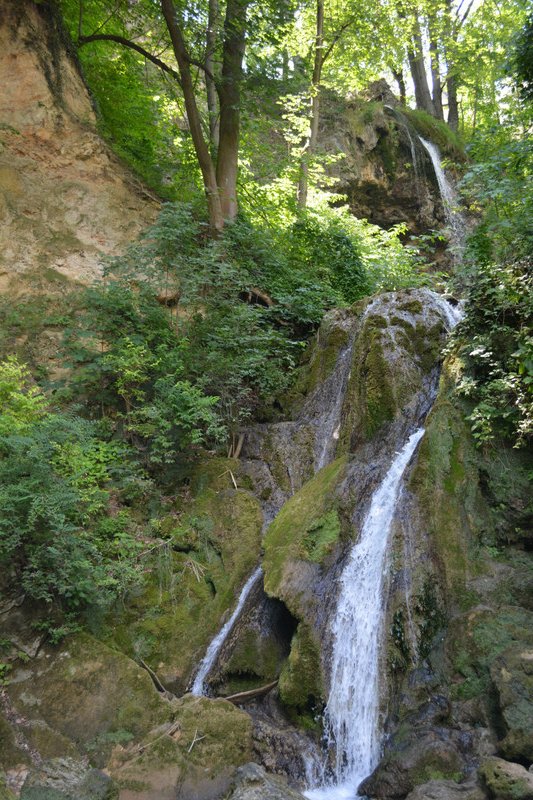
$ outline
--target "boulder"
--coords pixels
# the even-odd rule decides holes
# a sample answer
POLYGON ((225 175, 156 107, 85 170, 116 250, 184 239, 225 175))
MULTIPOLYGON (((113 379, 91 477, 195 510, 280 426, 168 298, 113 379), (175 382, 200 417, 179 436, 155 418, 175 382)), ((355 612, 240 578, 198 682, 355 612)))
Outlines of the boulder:
POLYGON ((433 780, 417 787, 407 796, 406 800, 483 800, 486 796, 482 789, 474 782, 457 783, 449 780, 433 780))
POLYGON ((89 768, 85 763, 67 757, 52 759, 44 762, 37 768, 30 770, 21 791, 20 800, 115 800, 118 796, 118 790, 109 776, 98 770, 89 768))
POLYGON ((519 764, 509 762, 499 758, 490 758, 482 764, 479 770, 480 778, 487 789, 490 800, 533 800, 533 774, 519 764))
POLYGON ((284 779, 277 776, 270 775, 261 767, 254 763, 248 763, 237 770, 230 794, 228 795, 227 800, 304 800, 304 796, 296 790, 290 788, 284 779))
POLYGON ((519 643, 512 646, 499 655, 492 664, 490 671, 491 679, 497 695, 497 703, 505 731, 505 736, 499 744, 499 748, 504 756, 508 759, 533 761, 533 646, 519 643))
POLYGON ((359 787, 360 792, 382 800, 394 800, 403 798, 418 785, 427 783, 430 779, 450 779, 457 780, 461 778, 464 770, 464 762, 460 750, 451 733, 446 729, 436 728, 424 731, 408 731, 404 741, 400 733, 376 770, 359 787))

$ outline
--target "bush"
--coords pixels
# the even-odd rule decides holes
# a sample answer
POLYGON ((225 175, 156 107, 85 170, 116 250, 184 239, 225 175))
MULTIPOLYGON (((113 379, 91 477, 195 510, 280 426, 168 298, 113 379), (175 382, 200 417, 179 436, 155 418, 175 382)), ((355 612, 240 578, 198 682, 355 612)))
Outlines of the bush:
POLYGON ((12 359, 0 365, 0 375, 16 376, 11 379, 8 404, 3 406, 0 416, 0 563, 12 565, 27 597, 57 606, 66 612, 78 611, 87 606, 106 606, 140 579, 140 570, 136 560, 138 545, 126 526, 122 529, 120 549, 98 532, 98 523, 108 517, 111 485, 118 491, 125 472, 130 479, 136 472, 128 463, 129 455, 124 446, 99 439, 94 424, 77 417, 45 410, 45 399, 37 389, 28 390, 26 369, 12 359))

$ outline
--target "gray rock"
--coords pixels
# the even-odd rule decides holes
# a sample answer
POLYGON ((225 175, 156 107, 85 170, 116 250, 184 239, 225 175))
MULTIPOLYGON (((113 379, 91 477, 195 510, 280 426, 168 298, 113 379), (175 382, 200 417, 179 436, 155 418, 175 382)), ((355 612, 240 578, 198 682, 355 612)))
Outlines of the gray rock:
POLYGON ((87 767, 84 763, 67 757, 47 760, 37 769, 31 770, 23 785, 20 800, 112 800, 117 797, 117 791, 110 777, 98 770, 87 767))
POLYGON ((482 764, 479 770, 479 774, 491 800, 533 800, 533 775, 522 766, 499 758, 490 758, 482 764))
POLYGON ((232 790, 226 800, 304 800, 303 795, 288 786, 285 780, 277 776, 269 775, 261 766, 250 762, 237 770, 232 790))
POLYGON ((475 783, 471 782, 467 782, 459 784, 453 781, 447 780, 432 780, 427 783, 417 787, 407 796, 406 800, 484 800, 486 796, 482 789, 475 783))

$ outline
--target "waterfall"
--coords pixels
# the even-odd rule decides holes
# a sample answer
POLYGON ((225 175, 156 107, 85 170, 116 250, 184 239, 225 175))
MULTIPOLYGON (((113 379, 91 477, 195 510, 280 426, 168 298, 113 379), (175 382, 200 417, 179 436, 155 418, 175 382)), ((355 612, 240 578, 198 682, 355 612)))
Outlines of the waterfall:
POLYGON ((463 252, 466 229, 463 217, 458 208, 458 199, 454 188, 447 178, 442 166, 442 162, 439 150, 437 146, 419 135, 419 139, 422 144, 430 156, 436 177, 444 209, 447 224, 450 231, 452 248, 453 246, 459 256, 463 252))
POLYGON ((348 345, 341 350, 334 369, 331 374, 326 380, 324 385, 331 384, 336 399, 331 405, 329 411, 321 415, 316 434, 316 442, 315 473, 331 462, 335 450, 335 446, 339 436, 342 407, 346 390, 350 375, 353 343, 352 336, 348 345))
POLYGON ((340 579, 340 592, 333 628, 333 647, 330 692, 325 711, 325 728, 328 741, 334 746, 336 753, 336 771, 334 783, 307 791, 306 796, 312 800, 337 800, 357 797, 357 787, 377 766, 380 753, 379 708, 379 650, 384 610, 384 597, 383 586, 387 563, 388 543, 403 474, 424 432, 422 428, 411 435, 401 451, 395 456, 384 479, 374 493, 359 539, 353 548, 340 579))
POLYGON ((192 685, 191 692, 193 695, 200 696, 205 694, 205 689, 204 684, 207 677, 215 662, 220 650, 232 629, 239 616, 250 593, 262 574, 262 570, 259 565, 250 576, 242 588, 237 604, 233 613, 229 619, 211 642, 201 663, 192 685))
MULTIPOLYGON (((334 454, 336 442, 339 435, 341 413, 344 396, 349 379, 354 335, 350 334, 348 343, 340 350, 336 363, 330 374, 319 388, 321 406, 326 406, 327 411, 322 413, 314 423, 316 431, 314 473, 318 471, 329 463, 334 454), (331 404, 324 401, 331 396, 336 398, 331 404)), ((210 643, 196 674, 190 690, 193 695, 200 696, 206 693, 205 682, 219 655, 220 651, 243 609, 248 596, 263 573, 260 564, 250 576, 242 588, 237 604, 231 616, 210 643)), ((263 533, 272 520, 274 513, 265 515, 263 533)), ((365 313, 371 308, 371 303, 365 313)))

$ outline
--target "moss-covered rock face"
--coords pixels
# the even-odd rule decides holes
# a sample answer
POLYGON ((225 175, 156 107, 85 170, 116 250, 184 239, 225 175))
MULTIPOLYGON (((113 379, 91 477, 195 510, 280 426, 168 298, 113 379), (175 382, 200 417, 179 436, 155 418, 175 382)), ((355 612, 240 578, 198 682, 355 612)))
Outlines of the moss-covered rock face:
POLYGON ((520 764, 510 763, 498 758, 489 758, 481 766, 479 772, 482 782, 487 789, 491 800, 533 800, 533 774, 529 772, 520 764))
POLYGON ((109 619, 99 634, 107 641, 133 656, 143 658, 158 675, 166 687, 177 692, 184 692, 193 671, 229 610, 234 606, 241 587, 258 562, 261 542, 262 514, 259 503, 248 490, 240 487, 243 482, 237 462, 225 459, 214 459, 197 468, 192 481, 192 499, 186 500, 163 522, 162 533, 168 543, 161 551, 158 565, 143 593, 129 602, 125 611, 109 619))
POLYGON ((338 512, 339 498, 335 495, 335 491, 343 477, 347 458, 339 458, 318 473, 298 492, 287 502, 271 525, 265 537, 263 566, 265 573, 265 590, 271 595, 284 600, 293 614, 297 617, 305 611, 292 590, 288 591, 286 584, 292 585, 298 571, 298 562, 320 565, 332 551, 339 539, 341 529, 338 512))
POLYGON ((501 752, 511 760, 533 762, 533 643, 530 647, 515 644, 499 655, 491 665, 491 679, 497 693, 497 706, 503 723, 505 735, 500 745, 501 752))
POLYGON ((226 701, 188 696, 172 702, 173 716, 172 722, 154 729, 142 740, 142 746, 133 743, 126 748, 116 747, 108 768, 120 787, 120 800, 167 800, 178 797, 182 800, 214 800, 224 796, 230 784, 235 768, 249 761, 252 753, 252 724, 249 716, 226 701))
POLYGON ((315 637, 310 627, 305 622, 301 622, 293 639, 291 650, 280 676, 279 683, 279 691, 282 702, 287 706, 302 709, 312 709, 324 694, 323 680, 320 668, 320 650, 315 637))
POLYGON ((171 708, 155 690, 147 672, 121 653, 110 648, 88 635, 81 634, 69 639, 59 649, 42 651, 38 658, 14 671, 8 691, 16 710, 26 718, 42 721, 87 752, 97 737, 119 731, 127 731, 133 737, 141 736, 156 725, 171 718, 171 708))
POLYGON ((383 294, 369 304, 359 303, 353 311, 360 314, 360 327, 354 342, 350 378, 343 406, 338 452, 354 451, 362 444, 378 434, 382 435, 387 432, 387 426, 398 420, 407 409, 414 408, 422 395, 429 393, 430 375, 437 365, 445 334, 442 317, 430 294, 421 289, 412 291, 383 294))

